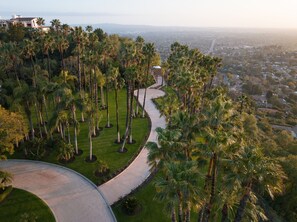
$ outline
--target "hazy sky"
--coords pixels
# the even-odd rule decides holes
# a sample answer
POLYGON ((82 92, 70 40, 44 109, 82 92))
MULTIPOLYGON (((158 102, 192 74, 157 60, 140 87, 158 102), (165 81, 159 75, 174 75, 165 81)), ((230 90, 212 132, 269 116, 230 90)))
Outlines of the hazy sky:
POLYGON ((293 28, 297 29, 297 0, 50 0, 46 1, 38 0, 1 0, 0 5, 0 17, 7 18, 14 14, 37 16, 45 17, 47 23, 54 18, 60 19, 62 23, 77 24, 113 23, 122 24, 153 25, 164 26, 185 26, 208 27, 252 27, 256 28, 260 27, 271 28, 293 28))

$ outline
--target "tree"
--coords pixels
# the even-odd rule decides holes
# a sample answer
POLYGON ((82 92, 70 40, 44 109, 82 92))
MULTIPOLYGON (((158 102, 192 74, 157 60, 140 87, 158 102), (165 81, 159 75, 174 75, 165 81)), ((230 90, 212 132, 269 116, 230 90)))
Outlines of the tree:
POLYGON ((30 40, 26 39, 24 41, 23 48, 23 52, 22 52, 25 58, 29 58, 30 60, 33 72, 32 80, 33 82, 33 87, 36 87, 36 73, 34 61, 36 47, 34 42, 30 40))
POLYGON ((282 193, 284 187, 283 182, 286 176, 281 166, 276 162, 269 158, 265 157, 259 148, 254 146, 245 146, 240 152, 240 153, 234 161, 234 176, 244 188, 244 192, 239 202, 234 221, 237 222, 242 221, 245 211, 248 202, 254 201, 252 200, 256 198, 255 190, 260 193, 266 191, 268 195, 272 198, 274 198, 274 195, 282 193))
POLYGON ((74 128, 74 141, 75 153, 78 154, 79 152, 78 147, 78 143, 77 139, 79 132, 79 123, 76 117, 76 113, 77 107, 81 112, 83 109, 84 104, 79 94, 79 93, 74 94, 70 89, 65 89, 64 91, 65 93, 60 104, 60 109, 67 109, 71 110, 72 117, 72 121, 74 128))
POLYGON ((19 143, 28 133, 28 128, 26 123, 24 119, 20 114, 12 112, 10 112, 6 110, 0 106, 0 155, 0 159, 5 159, 7 153, 12 154, 14 151, 14 145, 19 143))
POLYGON ((124 82, 124 80, 123 79, 119 77, 119 69, 115 67, 113 67, 109 69, 109 74, 114 83, 115 96, 116 110, 116 116, 117 134, 117 140, 116 138, 117 143, 120 143, 121 141, 120 133, 119 120, 119 112, 118 95, 118 90, 123 86, 124 82))
MULTIPOLYGON (((155 50, 154 45, 153 43, 147 43, 143 48, 143 54, 144 54, 147 66, 146 67, 146 76, 145 83, 147 84, 148 79, 151 66, 152 59, 155 55, 156 54, 155 50)), ((146 99, 147 87, 145 89, 144 95, 142 116, 143 118, 145 115, 145 103, 146 99)))
POLYGON ((151 170, 153 170, 157 168, 163 169, 165 163, 177 159, 178 154, 179 150, 179 141, 181 137, 181 132, 177 130, 171 130, 165 129, 158 127, 156 131, 158 135, 158 140, 159 146, 157 143, 153 142, 149 142, 145 145, 149 151, 148 156, 148 160, 150 167, 151 165, 151 170))
POLYGON ((19 86, 14 89, 13 92, 14 101, 15 105, 18 105, 22 106, 23 109, 28 120, 31 133, 31 137, 33 140, 35 136, 35 132, 32 117, 31 106, 34 104, 35 100, 35 94, 33 89, 29 85, 24 82, 21 82, 19 86))
POLYGON ((37 17, 37 23, 40 27, 41 26, 45 24, 45 20, 43 18, 39 17, 38 19, 37 17))

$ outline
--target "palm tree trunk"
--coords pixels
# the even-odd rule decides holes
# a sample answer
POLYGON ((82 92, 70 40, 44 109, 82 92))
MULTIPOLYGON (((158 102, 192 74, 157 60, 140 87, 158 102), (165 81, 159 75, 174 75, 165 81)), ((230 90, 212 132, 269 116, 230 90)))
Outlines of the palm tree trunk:
POLYGON ((211 213, 212 206, 214 202, 215 194, 216 183, 217 173, 217 162, 218 158, 216 152, 213 152, 213 155, 212 160, 213 158, 212 165, 211 183, 211 188, 209 204, 208 202, 205 213, 205 221, 208 221, 211 213))
POLYGON ((123 143, 121 148, 121 152, 123 152, 125 147, 126 142, 128 137, 129 131, 129 119, 131 110, 130 105, 130 83, 128 83, 127 86, 127 107, 126 122, 126 127, 123 143))
POLYGON ((33 71, 33 78, 32 79, 33 83, 33 87, 36 88, 36 72, 34 63, 33 58, 34 57, 30 56, 31 63, 33 71))
POLYGON ((142 118, 146 117, 145 116, 145 104, 146 100, 147 88, 145 88, 144 97, 142 109, 143 109, 142 112, 142 118))
POLYGON ((82 66, 82 70, 83 78, 84 82, 83 80, 84 84, 84 91, 88 90, 87 89, 86 78, 85 66, 83 62, 82 66))
POLYGON ((117 88, 117 84, 115 84, 115 94, 116 110, 116 117, 117 133, 117 143, 120 143, 121 140, 120 135, 119 120, 119 114, 118 99, 118 92, 116 86, 117 88))
POLYGON ((39 112, 37 106, 36 102, 34 102, 35 111, 36 115, 36 118, 38 125, 40 136, 40 138, 43 138, 42 133, 40 122, 39 116, 38 113, 39 112))
POLYGON ((65 70, 65 66, 64 59, 63 51, 61 51, 61 60, 62 66, 62 70, 65 70))
POLYGON ((77 127, 75 122, 74 132, 74 136, 75 150, 76 154, 78 154, 78 149, 77 134, 77 127))
POLYGON ((84 114, 82 110, 81 113, 81 122, 85 122, 84 114))
POLYGON ((245 208, 247 204, 248 199, 249 201, 252 186, 252 182, 249 182, 247 186, 246 185, 246 190, 244 195, 241 199, 238 207, 237 210, 235 217, 234 222, 240 222, 242 220, 244 213, 245 208))
POLYGON ((137 92, 136 103, 136 108, 135 115, 138 116, 139 114, 139 98, 140 88, 139 87, 141 86, 138 86, 137 92))
POLYGON ((24 107, 25 111, 25 112, 29 122, 31 132, 32 140, 34 140, 35 136, 34 128, 31 114, 29 102, 27 100, 24 107))
POLYGON ((176 218, 176 214, 175 209, 176 208, 172 207, 171 212, 171 221, 173 222, 177 222, 176 218))
POLYGON ((92 158, 92 148, 93 150, 92 143, 92 131, 91 133, 92 129, 90 121, 89 123, 89 136, 90 150, 90 154, 89 158, 91 162, 92 158))
POLYGON ((61 138, 64 139, 64 136, 62 124, 61 122, 59 125, 61 138))
POLYGON ((104 94, 103 86, 100 86, 100 90, 101 104, 102 107, 105 107, 105 103, 104 94))
MULTIPOLYGON (((146 99, 147 87, 145 87, 144 97, 143 104, 142 109, 143 107, 142 114, 143 119, 145 116, 145 105, 146 99)), ((149 74, 150 62, 150 58, 148 61, 147 67, 146 80, 145 84, 147 84, 149 74)))
POLYGON ((222 216, 221 218, 221 222, 227 222, 228 220, 228 208, 226 202, 223 207, 221 212, 222 216))
MULTIPOLYGON (((82 89, 81 73, 81 66, 80 57, 80 53, 79 51, 78 54, 77 58, 78 68, 78 75, 79 87, 79 91, 83 90, 82 89)), ((80 51, 80 49, 78 50, 80 51)))
POLYGON ((65 124, 67 125, 67 129, 68 139, 68 143, 71 144, 71 141, 69 127, 69 123, 65 124))
MULTIPOLYGON (((96 112, 100 111, 99 110, 99 104, 98 91, 98 87, 97 80, 94 82, 96 82, 95 85, 95 104, 96 112)), ((99 121, 100 123, 99 119, 98 114, 96 114, 96 128, 99 132, 99 121)))
POLYGON ((49 53, 47 53, 47 64, 48 68, 47 66, 48 70, 49 80, 51 79, 51 75, 50 71, 51 73, 50 64, 50 60, 49 53))
POLYGON ((107 118, 107 122, 106 127, 109 128, 110 128, 110 123, 109 108, 108 93, 108 82, 106 85, 106 106, 107 118))
POLYGON ((182 195, 180 191, 178 191, 178 195, 179 199, 178 204, 178 220, 179 222, 183 222, 183 216, 182 201, 182 195))
POLYGON ((129 143, 132 144, 133 142, 132 130, 133 114, 133 107, 134 91, 134 84, 131 84, 130 95, 130 110, 131 108, 130 113, 129 128, 129 143))
POLYGON ((186 217, 185 220, 186 222, 190 222, 190 218, 191 206, 189 202, 188 201, 187 206, 185 217, 186 217))
MULTIPOLYGON (((48 113, 47 102, 44 94, 43 96, 43 102, 46 115, 46 121, 48 124, 49 120, 48 113)), ((46 125, 45 122, 44 123, 46 134, 48 134, 47 131, 46 125)), ((52 134, 50 131, 50 136, 52 139, 52 134)))

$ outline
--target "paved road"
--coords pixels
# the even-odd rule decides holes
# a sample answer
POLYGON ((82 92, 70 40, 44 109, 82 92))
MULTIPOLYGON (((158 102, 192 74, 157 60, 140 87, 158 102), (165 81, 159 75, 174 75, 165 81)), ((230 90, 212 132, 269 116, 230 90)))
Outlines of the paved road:
MULTIPOLYGON (((100 186, 99 188, 104 195, 110 205, 111 205, 121 198, 129 194, 133 190, 143 183, 150 174, 149 166, 147 160, 148 150, 145 148, 143 148, 139 155, 136 158, 124 171, 115 177, 100 186)), ((165 118, 160 116, 160 112, 156 108, 154 104, 151 99, 159 97, 164 96, 164 92, 160 90, 154 88, 161 85, 161 78, 158 78, 158 82, 150 87, 147 91, 146 103, 145 108, 146 111, 150 117, 152 125, 151 126, 151 131, 148 140, 149 141, 157 142, 157 134, 154 130, 158 127, 162 127, 165 128, 165 118)), ((139 101, 141 104, 143 103, 144 89, 141 89, 140 92, 139 101)))
POLYGON ((207 54, 210 55, 213 53, 214 48, 216 41, 216 39, 214 39, 211 44, 211 46, 207 54))
POLYGON ((97 221, 104 222, 116 221, 112 211, 95 185, 81 175, 73 171, 57 165, 45 163, 37 161, 19 160, 8 160, 6 161, 0 161, 0 169, 9 171, 14 175, 13 186, 19 188, 26 190, 33 193, 46 202, 54 214, 57 222, 93 222, 97 221))

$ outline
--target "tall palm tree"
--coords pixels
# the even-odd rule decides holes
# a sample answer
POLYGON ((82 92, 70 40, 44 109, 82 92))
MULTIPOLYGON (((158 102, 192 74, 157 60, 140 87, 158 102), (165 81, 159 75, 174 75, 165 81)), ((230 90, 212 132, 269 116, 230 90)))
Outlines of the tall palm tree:
POLYGON ((65 51, 68 49, 69 45, 69 43, 67 39, 63 36, 58 36, 56 40, 55 41, 57 45, 57 48, 60 54, 61 58, 61 64, 62 70, 65 70, 65 66, 64 55, 65 51))
POLYGON ((43 18, 39 17, 38 19, 37 17, 37 23, 40 27, 41 26, 45 24, 45 20, 43 18))
POLYGON ((199 134, 203 136, 204 140, 204 147, 202 146, 201 148, 206 148, 210 154, 209 164, 205 182, 205 187, 206 191, 209 195, 209 201, 204 206, 200 215, 200 221, 208 220, 210 216, 212 207, 217 193, 217 176, 218 170, 217 170, 219 158, 222 153, 223 153, 226 146, 230 146, 234 141, 230 132, 230 130, 233 130, 231 118, 233 114, 232 104, 223 94, 219 94, 213 101, 211 101, 208 107, 205 107, 204 115, 200 124, 200 132, 199 134))
POLYGON ((74 143, 75 153, 78 154, 79 152, 78 147, 78 143, 77 139, 79 132, 79 123, 76 116, 76 111, 78 108, 81 112, 84 104, 79 94, 79 93, 74 94, 70 89, 65 89, 65 95, 62 99, 61 103, 61 107, 64 109, 70 109, 71 111, 73 124, 74 126, 74 143))
POLYGON ((33 84, 33 87, 36 87, 36 72, 35 68, 34 59, 36 53, 35 52, 36 49, 35 44, 34 42, 28 39, 25 39, 23 43, 23 52, 22 52, 25 58, 29 58, 30 60, 33 72, 32 80, 33 84))
POLYGON ((169 162, 178 158, 178 154, 180 150, 179 147, 179 141, 181 137, 181 132, 178 130, 171 130, 165 129, 158 127, 156 130, 158 136, 158 140, 159 146, 157 143, 153 142, 147 142, 146 147, 149 151, 148 156, 148 160, 150 167, 151 165, 151 170, 157 169, 157 165, 160 169, 163 169, 165 162, 169 162))
POLYGON ((93 101, 88 101, 88 104, 86 108, 86 112, 88 119, 88 131, 89 145, 90 151, 88 160, 91 161, 93 160, 93 150, 92 135, 94 134, 94 130, 95 124, 94 119, 96 112, 94 105, 92 102, 93 101))
POLYGON ((117 143, 120 143, 121 141, 120 133, 119 120, 119 112, 118 95, 118 90, 122 87, 123 83, 123 79, 119 78, 119 69, 115 67, 113 67, 109 69, 110 76, 114 83, 115 96, 116 110, 116 116, 117 134, 117 140, 116 138, 117 143))
POLYGON ((55 42, 53 36, 52 36, 49 34, 45 36, 43 43, 43 50, 42 48, 43 53, 47 56, 47 65, 49 78, 51 77, 51 73, 50 60, 50 51, 52 54, 54 50, 53 46, 54 47, 55 42))
POLYGON ((73 34, 74 41, 76 45, 77 61, 78 80, 79 84, 79 89, 81 92, 82 88, 81 69, 81 58, 82 48, 84 44, 83 43, 84 38, 83 37, 83 30, 81 26, 77 27, 75 27, 73 34))
POLYGON ((35 137, 35 133, 32 116, 31 108, 35 101, 35 93, 33 89, 27 84, 24 82, 20 82, 20 85, 14 89, 13 95, 15 104, 20 104, 23 108, 29 123, 31 134, 32 141, 35 137))
POLYGON ((240 153, 234 161, 234 172, 233 176, 238 180, 244 189, 244 193, 240 200, 239 205, 237 209, 234 221, 238 222, 242 221, 246 206, 249 201, 251 201, 251 196, 256 196, 254 193, 256 189, 259 192, 266 191, 269 196, 273 199, 275 194, 279 194, 283 192, 284 186, 283 182, 286 176, 282 168, 278 163, 267 157, 265 157, 261 150, 257 147, 251 146, 247 146, 242 149, 240 153))
POLYGON ((52 29, 56 31, 57 33, 61 28, 61 23, 59 19, 54 19, 50 22, 51 24, 52 29))
MULTIPOLYGON (((148 43, 144 45, 143 49, 143 53, 145 57, 147 66, 146 69, 146 75, 145 84, 147 84, 148 79, 151 66, 152 59, 156 53, 155 51, 154 44, 152 43, 148 43)), ((143 106, 142 117, 145 117, 145 103, 146 99, 147 87, 145 89, 144 95, 143 106)))

